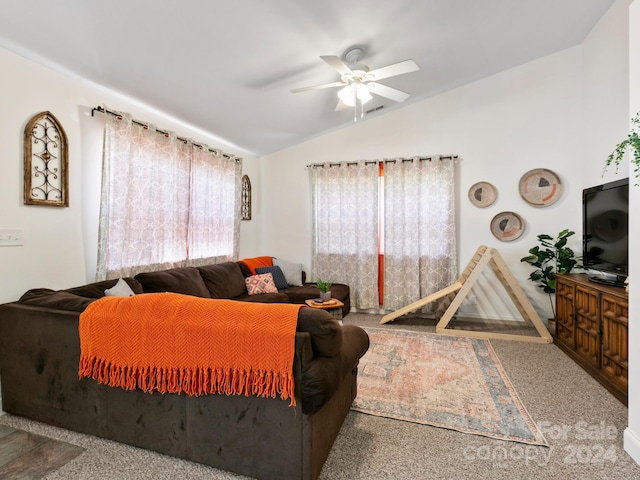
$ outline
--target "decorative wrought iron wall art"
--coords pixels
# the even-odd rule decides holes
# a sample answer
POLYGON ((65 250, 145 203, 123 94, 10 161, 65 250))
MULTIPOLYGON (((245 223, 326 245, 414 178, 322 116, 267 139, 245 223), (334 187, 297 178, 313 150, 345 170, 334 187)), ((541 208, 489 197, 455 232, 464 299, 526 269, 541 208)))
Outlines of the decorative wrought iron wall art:
POLYGON ((249 178, 247 175, 243 175, 241 182, 241 220, 251 220, 251 183, 249 178))
POLYGON ((68 194, 68 143, 66 134, 60 123, 51 112, 47 111, 33 116, 26 125, 24 133, 24 200, 26 205, 46 205, 67 207, 69 203, 68 194))

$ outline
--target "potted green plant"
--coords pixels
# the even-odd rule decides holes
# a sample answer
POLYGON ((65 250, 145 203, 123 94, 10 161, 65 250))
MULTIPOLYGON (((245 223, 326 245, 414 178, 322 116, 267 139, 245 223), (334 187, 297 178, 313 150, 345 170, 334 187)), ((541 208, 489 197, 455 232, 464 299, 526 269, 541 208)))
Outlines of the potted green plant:
POLYGON ((330 288, 333 282, 329 281, 323 281, 319 278, 316 283, 317 286, 320 290, 320 299, 322 302, 327 301, 331 299, 331 293, 330 288))
POLYGON ((560 231, 556 238, 546 234, 541 234, 536 237, 540 244, 533 247, 529 250, 529 255, 522 258, 520 261, 528 263, 536 268, 528 278, 533 281, 539 283, 536 285, 549 295, 550 302, 552 311, 555 319, 555 310, 552 297, 556 290, 556 280, 555 275, 558 273, 569 273, 575 268, 583 268, 573 250, 567 246, 568 238, 576 233, 568 229, 560 231))
POLYGON ((630 150, 632 155, 631 161, 634 166, 634 173, 637 180, 635 185, 638 185, 638 181, 640 178, 640 135, 638 131, 640 128, 640 112, 638 112, 635 117, 631 119, 632 127, 627 136, 623 141, 617 144, 613 152, 606 159, 603 175, 611 165, 614 162, 617 172, 620 164, 627 150, 630 150))

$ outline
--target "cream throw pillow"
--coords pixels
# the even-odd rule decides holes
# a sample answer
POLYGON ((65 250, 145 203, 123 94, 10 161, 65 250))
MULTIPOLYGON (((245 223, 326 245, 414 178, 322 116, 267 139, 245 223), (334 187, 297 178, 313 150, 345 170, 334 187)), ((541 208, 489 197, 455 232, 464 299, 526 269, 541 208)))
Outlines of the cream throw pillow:
POLYGON ((135 294, 129 286, 124 279, 120 278, 116 284, 112 288, 105 290, 105 296, 110 296, 127 297, 135 295, 135 294))
POLYGON ((277 258, 273 258, 273 262, 274 266, 279 266, 282 271, 289 286, 302 286, 302 264, 289 262, 277 258))

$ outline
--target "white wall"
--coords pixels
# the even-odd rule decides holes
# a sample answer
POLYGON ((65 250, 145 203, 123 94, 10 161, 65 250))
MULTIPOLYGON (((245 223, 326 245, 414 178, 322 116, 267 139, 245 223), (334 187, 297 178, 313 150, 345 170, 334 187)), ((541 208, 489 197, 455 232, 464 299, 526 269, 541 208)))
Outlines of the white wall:
MULTIPOLYGON (((540 292, 527 278, 532 269, 519 261, 536 242, 539 233, 556 234, 566 227, 576 231, 571 247, 581 253, 581 189, 606 181, 601 176, 605 158, 627 128, 628 93, 627 44, 627 10, 624 0, 615 4, 582 45, 517 67, 471 84, 276 153, 267 156, 262 164, 263 198, 262 252, 302 262, 310 272, 311 254, 310 192, 307 163, 451 153, 459 155, 459 264, 463 268, 479 245, 497 247, 544 319, 551 316, 548 297, 540 292), (533 208, 520 197, 517 183, 524 173, 533 168, 549 168, 560 176, 564 189, 563 197, 549 208, 533 208), (497 241, 489 230, 490 220, 500 211, 514 211, 522 216, 527 224, 525 232, 518 240, 508 243, 497 241), (477 209, 467 199, 468 189, 477 181, 488 181, 498 189, 498 202, 485 209, 477 209)), ((487 276, 478 285, 478 305, 465 305, 464 313, 503 318, 517 318, 518 314, 491 276, 487 276)), ((618 176, 627 174, 624 167, 618 176)))
POLYGON ((261 201, 262 184, 260 170, 260 160, 250 157, 245 156, 243 160, 243 173, 249 176, 252 187, 252 219, 250 220, 241 222, 240 245, 239 258, 247 258, 261 255, 260 252, 260 235, 261 201))
MULTIPOLYGON (((111 108, 129 112, 141 120, 154 123, 160 128, 167 129, 244 158, 244 170, 255 177, 259 171, 257 161, 211 134, 198 130, 145 106, 76 78, 54 71, 0 48, 0 102, 2 113, 0 117, 0 228, 22 228, 26 245, 17 247, 0 247, 0 303, 15 300, 29 288, 44 287, 56 289, 80 285, 92 280, 95 269, 98 209, 100 190, 100 168, 102 116, 91 117, 90 111, 93 106, 106 104, 111 108), (69 194, 70 204, 68 208, 29 206, 23 205, 23 138, 25 125, 34 114, 49 110, 56 116, 67 133, 69 144, 69 194)), ((243 240, 241 247, 251 251, 256 250, 257 223, 242 224, 243 240)))
MULTIPOLYGON (((633 247, 630 251, 630 269, 634 273, 630 275, 629 336, 629 393, 628 397, 629 413, 629 427, 625 430, 624 441, 624 448, 636 462, 640 463, 640 333, 640 328, 636 323, 640 317, 640 252, 633 247)), ((629 116, 633 116, 640 111, 640 0, 634 0, 631 4, 629 10, 629 45, 630 81, 630 101, 629 116)), ((631 208, 629 217, 630 231, 630 245, 638 245, 640 238, 640 211, 631 208)), ((634 185, 630 190, 630 205, 640 205, 640 187, 634 185)))
POLYGON ((595 185, 628 176, 628 166, 624 164, 616 175, 615 168, 610 169, 602 177, 602 167, 606 158, 617 144, 623 139, 628 129, 629 87, 629 55, 628 0, 620 0, 615 3, 592 31, 583 43, 583 66, 585 131, 588 135, 583 135, 579 141, 584 144, 585 152, 583 164, 590 167, 584 169, 585 186, 595 185))

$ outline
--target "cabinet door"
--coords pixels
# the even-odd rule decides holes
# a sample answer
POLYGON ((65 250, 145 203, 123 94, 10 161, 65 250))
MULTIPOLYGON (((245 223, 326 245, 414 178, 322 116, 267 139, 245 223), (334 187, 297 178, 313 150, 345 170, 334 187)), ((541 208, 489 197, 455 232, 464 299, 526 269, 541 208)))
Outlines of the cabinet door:
POLYGON ((599 293, 592 288, 588 288, 581 285, 576 285, 575 296, 575 352, 590 364, 597 368, 600 363, 599 352, 600 354, 600 333, 599 306, 599 293))
POLYGON ((575 347, 575 338, 574 323, 575 325, 574 304, 575 284, 572 282, 564 282, 561 278, 557 277, 556 300, 556 341, 560 342, 574 349, 575 347))
POLYGON ((607 294, 603 294, 601 300, 602 332, 602 369, 609 379, 625 391, 627 391, 628 383, 628 303, 626 299, 607 294))

